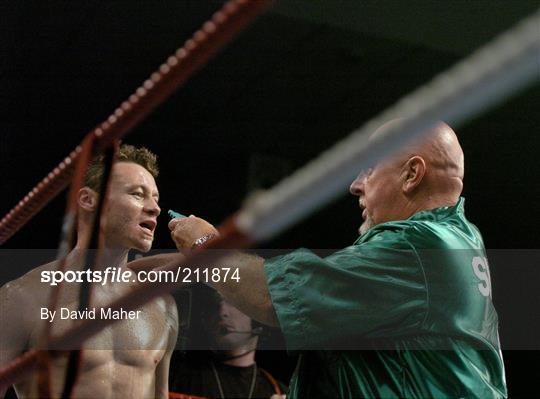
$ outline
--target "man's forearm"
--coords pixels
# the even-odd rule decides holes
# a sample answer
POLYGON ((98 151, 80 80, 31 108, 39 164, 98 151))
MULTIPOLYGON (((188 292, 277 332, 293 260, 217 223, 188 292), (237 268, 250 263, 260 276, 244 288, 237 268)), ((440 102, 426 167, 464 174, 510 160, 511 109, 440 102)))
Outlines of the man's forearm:
MULTIPOLYGON (((223 266, 229 267, 233 270, 238 270, 239 281, 232 279, 215 281, 211 278, 208 284, 220 292, 225 299, 253 319, 268 325, 277 326, 278 322, 267 284, 264 269, 264 260, 260 257, 249 255, 239 252, 232 251, 214 262, 212 253, 207 253, 209 261, 213 263, 212 267, 223 266)), ((168 226, 171 231, 171 237, 178 248, 190 249, 197 245, 199 239, 213 235, 220 235, 215 227, 206 221, 193 215, 186 218, 176 218, 170 221, 168 226)), ((208 267, 206 262, 206 266, 198 266, 192 264, 188 267, 204 269, 208 267)))
MULTIPOLYGON (((237 250, 213 263, 213 267, 230 267, 232 271, 238 269, 238 280, 229 278, 223 281, 214 282, 210 279, 208 284, 221 293, 227 301, 233 304, 250 317, 264 324, 272 326, 278 326, 278 321, 272 303, 266 280, 264 269, 264 259, 260 257, 243 253, 237 250)), ((134 270, 145 270, 159 268, 178 260, 179 253, 169 253, 142 258, 131 262, 127 265, 134 270)), ((198 268, 207 268, 209 265, 194 265, 189 262, 181 267, 189 267, 193 271, 198 268)))
POLYGON ((211 286, 221 293, 226 300, 235 306, 248 316, 264 324, 272 326, 279 326, 276 314, 271 299, 264 270, 264 258, 235 251, 217 263, 221 265, 229 267, 233 270, 238 269, 238 274, 239 280, 233 279, 227 279, 226 281, 208 282, 211 286))

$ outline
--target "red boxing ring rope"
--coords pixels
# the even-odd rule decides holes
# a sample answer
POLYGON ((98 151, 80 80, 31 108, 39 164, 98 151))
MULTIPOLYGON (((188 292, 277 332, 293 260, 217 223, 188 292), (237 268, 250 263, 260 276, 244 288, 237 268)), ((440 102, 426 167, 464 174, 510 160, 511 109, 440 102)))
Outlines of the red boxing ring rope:
MULTIPOLYGON (((244 28, 270 5, 274 0, 231 0, 218 11, 179 49, 154 73, 98 127, 86 135, 82 143, 19 202, 0 222, 0 246, 4 243, 68 185, 73 176, 75 167, 80 162, 87 164, 89 159, 80 160, 92 145, 90 159, 97 155, 127 133, 164 101, 195 72, 207 63, 213 55, 227 44, 244 28)), ((18 381, 40 363, 45 367, 48 360, 48 351, 42 349, 31 349, 0 371, 0 387, 7 387, 18 381)), ((50 329, 45 329, 42 343, 48 342, 47 348, 61 346, 80 346, 87 338, 99 332, 106 324, 97 322, 92 326, 78 326, 59 337, 50 337, 50 329), (83 327, 83 335, 78 328, 83 327)), ((156 285, 149 290, 143 285, 135 293, 139 298, 130 297, 122 299, 119 304, 127 300, 130 308, 135 308, 158 296, 173 290, 174 286, 161 287, 156 285)), ((48 382, 48 371, 44 369, 45 374, 41 373, 40 391, 47 395, 50 390, 48 382)), ((238 234, 224 235, 223 239, 215 240, 218 245, 238 243, 238 234)), ((72 192, 68 198, 67 214, 74 215, 72 192)), ((56 303, 58 292, 51 296, 51 303, 56 303)), ((76 175, 77 181, 81 179, 79 166, 79 171, 76 175)), ((66 260, 62 258, 61 265, 66 260)), ((68 233, 63 241, 69 237, 68 233)), ((171 264, 172 269, 177 267, 171 264)))
MULTIPOLYGON (((269 7, 273 0, 230 0, 218 11, 172 55, 125 101, 103 122, 87 135, 95 138, 94 157, 115 140, 123 137, 127 132, 138 124, 192 75, 208 62, 210 58, 231 41, 243 29, 260 14, 269 7)), ((83 148, 80 144, 55 168, 40 182, 11 210, 0 220, 0 246, 4 243, 67 186, 73 174, 74 167, 83 148)))

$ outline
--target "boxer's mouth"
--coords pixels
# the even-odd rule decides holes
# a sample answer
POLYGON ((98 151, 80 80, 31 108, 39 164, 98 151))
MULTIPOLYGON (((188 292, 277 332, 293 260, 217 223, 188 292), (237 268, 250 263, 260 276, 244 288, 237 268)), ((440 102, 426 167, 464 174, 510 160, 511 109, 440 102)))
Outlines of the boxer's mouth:
POLYGON ((153 235, 154 230, 157 225, 157 222, 154 220, 148 219, 150 220, 146 220, 140 223, 139 224, 140 227, 145 230, 148 234, 153 235))

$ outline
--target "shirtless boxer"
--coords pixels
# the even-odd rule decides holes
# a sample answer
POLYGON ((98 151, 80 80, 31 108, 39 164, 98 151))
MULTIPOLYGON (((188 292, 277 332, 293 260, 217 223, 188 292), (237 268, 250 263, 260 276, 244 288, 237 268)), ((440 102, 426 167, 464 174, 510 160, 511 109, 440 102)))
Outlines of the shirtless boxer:
MULTIPOLYGON (((176 342, 178 327, 178 317, 174 300, 169 296, 165 296, 144 306, 135 318, 122 320, 112 325, 85 343, 80 371, 74 393, 74 398, 168 398, 168 375, 170 358, 176 342)), ((160 209, 158 205, 158 192, 154 178, 157 174, 156 157, 146 149, 123 145, 120 150, 118 160, 113 169, 109 197, 103 217, 104 255, 101 266, 128 269, 127 258, 130 248, 144 252, 150 250, 160 209)), ((41 320, 41 308, 49 305, 50 284, 41 282, 41 271, 57 269, 53 262, 34 269, 23 276, 7 284, 0 289, 0 367, 5 365, 28 349, 36 346, 45 321, 41 320)), ((101 163, 94 163, 86 174, 85 185, 78 194, 79 216, 76 247, 68 257, 67 270, 81 270, 80 251, 89 240, 91 232, 91 220, 96 207, 99 183, 103 170, 101 163)), ((78 302, 78 284, 63 283, 52 331, 53 336, 74 324, 73 320, 60 320, 60 307, 77 310, 78 302)), ((108 304, 131 289, 131 283, 94 284, 90 309, 108 304)), ((60 356, 52 359, 51 376, 53 397, 59 397, 64 383, 67 356, 60 356)), ((31 377, 16 384, 15 390, 19 398, 38 398, 36 378, 34 373, 31 377)), ((0 398, 6 393, 0 392, 0 398)))

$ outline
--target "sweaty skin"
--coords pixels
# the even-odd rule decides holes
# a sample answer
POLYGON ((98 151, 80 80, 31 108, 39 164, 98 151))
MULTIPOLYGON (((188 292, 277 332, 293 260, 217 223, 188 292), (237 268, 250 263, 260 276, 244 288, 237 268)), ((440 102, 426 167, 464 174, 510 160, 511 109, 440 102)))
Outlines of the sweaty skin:
MULTIPOLYGON (((168 398, 168 374, 170 358, 175 345, 178 329, 178 317, 174 300, 168 295, 151 302, 139 310, 138 318, 122 320, 107 328, 85 343, 78 381, 73 398, 168 398)), ((141 166, 130 162, 120 162, 114 165, 109 201, 104 216, 105 255, 101 264, 105 266, 128 268, 127 257, 129 251, 133 247, 145 252, 151 248, 156 219, 160 211, 157 201, 157 189, 154 179, 148 171, 141 166)), ((56 270, 56 265, 52 263, 34 269, 18 279, 7 284, 0 289, 0 301, 2 308, 0 315, 0 366, 5 365, 27 350, 36 346, 45 321, 40 319, 40 307, 48 307, 50 286, 40 281, 42 270, 56 270)), ((90 234, 89 222, 96 203, 97 194, 88 188, 82 188, 79 197, 80 216, 77 245, 68 258, 67 270, 81 270, 80 251, 90 234)), ((109 283, 105 285, 94 284, 90 308, 104 306, 131 290, 135 283, 109 283)), ((64 355, 53 358, 51 366, 52 388, 53 397, 59 397, 64 380, 67 359, 64 355)), ((78 286, 72 283, 64 283, 57 310, 62 307, 76 310, 78 301, 78 286)), ((19 398, 38 398, 36 378, 35 374, 14 386, 19 398)), ((59 310, 54 320, 52 334, 56 335, 73 325, 73 320, 60 320, 59 310)), ((0 392, 1 398, 6 392, 0 392)))
MULTIPOLYGON (((359 203, 364 221, 359 230, 362 235, 371 227, 387 221, 405 220, 419 211, 457 204, 463 186, 464 160, 463 153, 453 129, 441 121, 420 140, 407 146, 369 171, 363 172, 351 183, 350 193, 359 197, 359 203)), ((230 282, 210 283, 228 301, 252 318, 262 323, 278 327, 278 321, 271 299, 264 270, 264 258, 237 252, 222 262, 238 267, 242 283, 230 282)), ((197 217, 191 217, 180 219, 173 219, 169 224, 171 236, 179 249, 189 249, 196 239, 207 234, 216 234, 217 230, 211 224, 197 217)), ((377 130, 374 135, 380 134, 396 121, 392 121, 377 130)))

